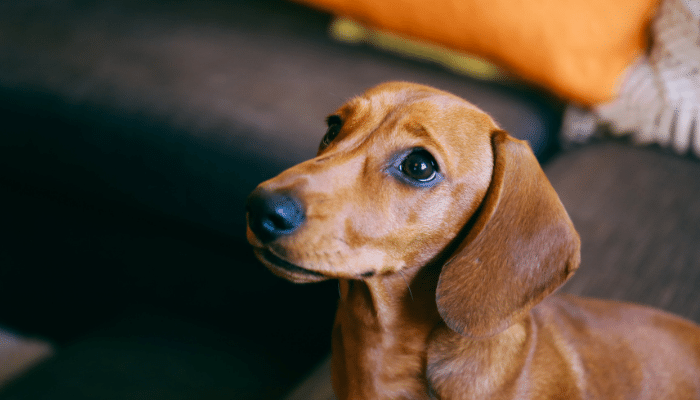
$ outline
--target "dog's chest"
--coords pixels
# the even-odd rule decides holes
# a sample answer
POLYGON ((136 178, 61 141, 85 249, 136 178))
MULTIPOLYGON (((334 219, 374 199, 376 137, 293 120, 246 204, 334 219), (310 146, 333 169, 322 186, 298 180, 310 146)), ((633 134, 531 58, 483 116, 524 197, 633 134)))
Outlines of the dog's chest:
POLYGON ((520 353, 524 352, 528 339, 528 331, 521 325, 512 326, 503 336, 494 340, 475 340, 461 336, 443 325, 435 330, 431 336, 428 346, 426 376, 431 392, 438 399, 471 399, 516 398, 517 388, 518 374, 524 367, 520 353))

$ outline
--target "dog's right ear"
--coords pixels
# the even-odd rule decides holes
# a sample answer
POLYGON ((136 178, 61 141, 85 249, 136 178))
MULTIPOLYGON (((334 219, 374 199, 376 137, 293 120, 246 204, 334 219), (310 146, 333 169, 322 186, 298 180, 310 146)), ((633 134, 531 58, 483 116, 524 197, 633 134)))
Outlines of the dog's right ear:
POLYGON ((464 336, 477 337, 492 336, 505 329, 526 313, 536 304, 566 281, 580 265, 580 240, 567 213, 527 144, 512 138, 503 131, 496 131, 491 135, 494 154, 494 169, 491 183, 482 203, 472 218, 470 230, 451 258, 443 267, 437 287, 436 298, 439 313, 450 328, 464 336))

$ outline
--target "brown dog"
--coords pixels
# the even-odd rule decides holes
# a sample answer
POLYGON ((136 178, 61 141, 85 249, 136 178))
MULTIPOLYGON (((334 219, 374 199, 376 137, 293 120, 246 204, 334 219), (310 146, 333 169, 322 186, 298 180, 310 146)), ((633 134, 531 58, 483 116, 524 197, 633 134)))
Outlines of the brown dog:
POLYGON ((651 308, 561 295, 546 297, 566 281, 579 266, 579 238, 567 214, 528 146, 502 132, 488 115, 458 97, 428 87, 406 83, 385 83, 348 102, 328 119, 329 128, 316 158, 298 165, 261 184, 248 198, 248 238, 260 260, 277 275, 299 283, 339 278, 341 295, 333 335, 333 385, 339 399, 700 399, 700 326, 651 308))

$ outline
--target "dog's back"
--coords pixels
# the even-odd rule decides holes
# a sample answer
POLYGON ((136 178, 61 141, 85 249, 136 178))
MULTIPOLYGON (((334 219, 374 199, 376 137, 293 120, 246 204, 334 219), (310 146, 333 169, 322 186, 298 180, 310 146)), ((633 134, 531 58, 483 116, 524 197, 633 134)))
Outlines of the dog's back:
POLYGON ((495 336, 484 340, 460 336, 445 327, 434 333, 429 347, 427 375, 432 389, 438 398, 463 399, 590 399, 679 400, 700 399, 700 327, 691 322, 656 309, 632 304, 583 298, 569 295, 552 295, 534 307, 528 317, 495 336))
POLYGON ((539 335, 548 335, 553 339, 546 342, 564 355, 570 368, 583 391, 584 398, 627 399, 700 399, 700 326, 660 310, 633 304, 583 298, 567 295, 549 296, 533 309, 532 316, 535 323, 539 328, 539 335))

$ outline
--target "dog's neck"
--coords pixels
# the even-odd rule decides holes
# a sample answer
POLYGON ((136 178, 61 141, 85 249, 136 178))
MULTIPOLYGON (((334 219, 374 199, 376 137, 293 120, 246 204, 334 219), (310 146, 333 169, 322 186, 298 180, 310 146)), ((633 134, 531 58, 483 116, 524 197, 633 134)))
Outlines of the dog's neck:
POLYGON ((435 302, 435 290, 438 272, 428 268, 420 270, 377 276, 361 281, 340 280, 341 295, 333 335, 333 376, 334 386, 339 399, 414 399, 429 398, 425 373, 428 336, 441 321, 435 302))
POLYGON ((532 340, 534 327, 529 316, 493 338, 475 340, 458 335, 445 325, 437 310, 435 292, 439 271, 432 268, 425 268, 417 272, 379 276, 363 280, 340 280, 340 297, 333 334, 332 376, 334 389, 338 400, 363 399, 432 399, 428 377, 444 398, 451 398, 454 391, 473 394, 472 398, 488 398, 504 381, 522 367, 532 340), (453 366, 431 374, 427 372, 429 338, 447 345, 431 350, 431 362, 453 366), (492 362, 497 359, 510 367, 493 369, 492 362), (447 371, 463 376, 466 380, 457 382, 447 371))

